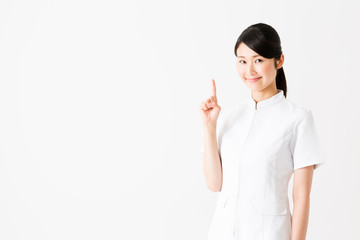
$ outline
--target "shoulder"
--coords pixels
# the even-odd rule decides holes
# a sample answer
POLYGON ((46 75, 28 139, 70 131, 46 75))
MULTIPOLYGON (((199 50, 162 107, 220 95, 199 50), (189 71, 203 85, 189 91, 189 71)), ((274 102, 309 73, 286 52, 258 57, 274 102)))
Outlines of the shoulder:
POLYGON ((310 116, 312 116, 312 110, 310 109, 295 103, 291 100, 286 99, 285 102, 285 104, 289 112, 292 116, 295 121, 301 121, 301 120, 310 116))
POLYGON ((306 128, 312 127, 314 123, 314 119, 313 115, 312 110, 303 106, 297 104, 290 100, 286 100, 286 104, 287 104, 291 114, 292 123, 293 131, 294 131, 299 128, 301 129, 306 128))

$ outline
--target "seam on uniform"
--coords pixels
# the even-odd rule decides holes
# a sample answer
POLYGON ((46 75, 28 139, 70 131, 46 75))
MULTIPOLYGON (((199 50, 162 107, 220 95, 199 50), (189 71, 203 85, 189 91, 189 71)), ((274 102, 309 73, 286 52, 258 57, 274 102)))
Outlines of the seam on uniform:
POLYGON ((269 154, 267 163, 266 164, 266 174, 265 179, 264 196, 264 200, 266 196, 267 186, 268 175, 269 169, 269 165, 271 161, 273 158, 273 154, 277 148, 278 148, 280 143, 283 142, 284 138, 288 135, 292 133, 291 131, 287 131, 286 134, 281 135, 281 137, 275 146, 269 154))
POLYGON ((265 236, 264 226, 265 224, 265 219, 263 205, 263 201, 265 201, 267 192, 267 185, 268 179, 269 165, 272 158, 273 151, 278 147, 276 146, 280 143, 277 143, 276 145, 269 154, 268 159, 266 163, 266 171, 264 187, 264 195, 262 200, 263 200, 261 204, 262 204, 261 208, 262 220, 262 226, 263 240, 265 236))
POLYGON ((269 154, 267 163, 266 168, 266 175, 264 191, 264 198, 266 197, 267 185, 267 180, 268 176, 269 168, 270 163, 273 158, 273 154, 278 148, 281 142, 282 143, 284 141, 285 137, 286 137, 290 134, 292 134, 292 131, 287 131, 282 135, 281 136, 279 140, 275 146, 269 154))
MULTIPOLYGON (((265 181, 264 192, 264 196, 263 200, 265 201, 267 192, 267 187, 269 171, 269 167, 270 163, 273 158, 274 155, 273 154, 285 137, 291 133, 293 132, 291 131, 287 131, 285 135, 285 132, 281 137, 280 139, 272 150, 269 154, 267 163, 266 164, 266 172, 265 181)), ((265 221, 265 216, 262 210, 262 226, 263 240, 265 239, 265 233, 264 229, 265 221)), ((263 210, 263 205, 261 209, 263 210)))
POLYGON ((279 141, 269 154, 268 159, 266 163, 266 171, 264 187, 264 194, 261 208, 262 222, 262 230, 263 240, 265 239, 265 220, 263 205, 263 201, 265 201, 266 197, 267 189, 268 176, 269 170, 269 165, 273 155, 274 149, 276 149, 279 143, 279 141))

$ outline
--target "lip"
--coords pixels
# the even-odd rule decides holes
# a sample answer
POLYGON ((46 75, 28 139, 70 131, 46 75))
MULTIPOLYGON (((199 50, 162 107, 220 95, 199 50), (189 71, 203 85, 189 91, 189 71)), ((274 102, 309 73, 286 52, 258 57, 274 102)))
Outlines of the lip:
POLYGON ((257 78, 248 78, 247 80, 251 82, 255 82, 259 80, 261 77, 257 78))

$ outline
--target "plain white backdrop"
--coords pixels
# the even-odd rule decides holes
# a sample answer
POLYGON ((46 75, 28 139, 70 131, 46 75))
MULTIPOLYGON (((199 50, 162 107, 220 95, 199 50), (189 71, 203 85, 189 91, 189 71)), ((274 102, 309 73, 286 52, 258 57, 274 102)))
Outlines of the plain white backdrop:
POLYGON ((313 111, 326 161, 325 165, 315 171, 311 197, 311 208, 307 239, 312 240, 360 239, 360 153, 359 60, 360 52, 359 15, 356 1, 168 1, 109 1, 51 0, 19 1, 1 0, 0 5, 0 240, 25 239, 149 239, 164 240, 205 239, 214 210, 217 194, 208 190, 203 176, 202 155, 199 151, 203 141, 199 104, 211 94, 211 78, 215 78, 220 106, 227 106, 249 97, 249 91, 237 75, 234 48, 236 40, 242 31, 251 24, 262 22, 272 25, 279 32, 285 57, 284 68, 288 86, 288 99, 313 111))

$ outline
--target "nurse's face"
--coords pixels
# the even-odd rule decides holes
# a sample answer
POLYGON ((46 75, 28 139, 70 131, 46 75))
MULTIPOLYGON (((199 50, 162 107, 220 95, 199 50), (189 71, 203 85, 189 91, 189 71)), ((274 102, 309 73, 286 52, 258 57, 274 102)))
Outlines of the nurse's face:
MULTIPOLYGON (((275 58, 269 59, 261 56, 246 45, 242 42, 239 46, 237 50, 237 71, 240 77, 251 91, 259 92, 266 91, 276 91, 276 78, 277 68, 281 67, 283 61, 278 61, 278 65, 276 69, 274 59, 275 58)), ((283 60, 283 55, 282 55, 280 60, 283 60)))

